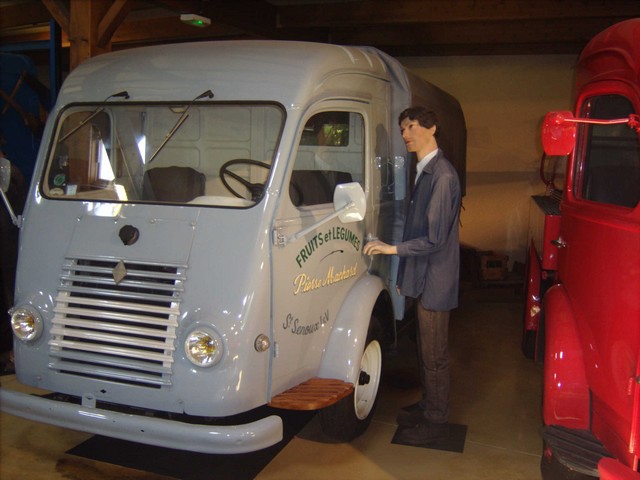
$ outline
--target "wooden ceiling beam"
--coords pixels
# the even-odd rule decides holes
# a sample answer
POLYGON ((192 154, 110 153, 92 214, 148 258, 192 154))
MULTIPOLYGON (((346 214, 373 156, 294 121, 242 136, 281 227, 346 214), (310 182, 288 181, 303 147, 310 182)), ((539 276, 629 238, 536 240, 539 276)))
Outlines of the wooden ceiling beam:
POLYGON ((71 16, 70 11, 69 4, 63 0, 42 0, 42 2, 50 14, 63 31, 69 33, 71 20, 70 21, 71 16))
POLYGON ((278 15, 278 8, 265 0, 245 0, 241 1, 233 0, 211 0, 205 3, 205 11, 213 23, 221 23, 241 29, 251 34, 266 38, 278 38, 279 32, 277 27, 278 15))
POLYGON ((100 21, 98 25, 97 40, 96 40, 98 48, 105 48, 109 43, 114 33, 127 16, 132 6, 131 0, 114 0, 100 21))
POLYGON ((221 24, 240 29, 254 36, 269 38, 275 38, 279 33, 277 28, 278 8, 265 0, 208 0, 204 1, 194 0, 156 0, 156 2, 177 13, 192 13, 202 15, 211 19, 212 25, 221 24))
POLYGON ((119 49, 127 46, 156 44, 180 41, 187 41, 228 38, 233 38, 243 35, 243 31, 236 28, 225 25, 214 24, 206 28, 198 28, 184 24, 176 17, 167 17, 158 19, 148 20, 142 19, 124 21, 115 32, 112 38, 112 49, 119 49))
POLYGON ((633 0, 547 0, 528 1, 508 0, 449 0, 445 2, 438 0, 396 0, 392 2, 385 0, 362 0, 353 2, 284 6, 279 9, 279 27, 284 28, 384 25, 389 24, 437 23, 496 21, 544 20, 563 18, 577 20, 599 17, 624 17, 628 18, 640 16, 640 2, 633 0))
POLYGON ((341 44, 361 44, 375 46, 393 55, 433 55, 563 53, 577 53, 593 35, 617 21, 640 16, 640 0, 450 0, 362 0, 275 6, 267 0, 107 0, 31 0, 16 4, 6 4, 0 7, 0 34, 3 42, 17 43, 45 37, 43 32, 52 17, 60 24, 76 54, 71 55, 74 63, 114 48, 121 49, 130 46, 206 39, 259 38, 314 41, 341 44), (180 23, 180 13, 196 13, 210 18, 212 23, 208 28, 197 28, 180 23), (72 6, 79 6, 85 13, 74 16, 72 6))
POLYGON ((0 29, 10 29, 27 26, 36 25, 47 23, 50 19, 51 15, 44 3, 52 0, 44 0, 41 2, 30 4, 27 9, 23 4, 11 4, 0 6, 0 29))
POLYGON ((333 43, 346 44, 373 45, 393 55, 434 55, 469 54, 514 53, 578 53, 593 35, 622 19, 586 18, 577 23, 570 19, 542 20, 532 20, 517 22, 481 22, 472 24, 440 23, 418 25, 384 26, 374 29, 331 28, 331 39, 333 43))

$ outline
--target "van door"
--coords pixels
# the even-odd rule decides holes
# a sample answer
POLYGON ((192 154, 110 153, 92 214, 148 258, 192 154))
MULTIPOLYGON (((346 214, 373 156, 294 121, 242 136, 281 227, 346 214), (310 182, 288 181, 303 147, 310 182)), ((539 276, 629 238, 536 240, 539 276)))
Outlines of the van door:
POLYGON ((290 237, 334 212, 333 194, 337 184, 359 182, 365 190, 365 160, 368 155, 366 128, 367 111, 360 103, 349 108, 342 102, 332 107, 327 104, 308 113, 303 120, 304 127, 293 155, 293 165, 285 181, 285 188, 274 224, 274 234, 278 239, 273 247, 273 338, 275 342, 275 357, 273 361, 271 391, 273 395, 315 376, 333 325, 346 295, 359 277, 367 271, 362 252, 366 221, 342 224, 337 217, 294 241, 290 237))
MULTIPOLYGON (((574 163, 567 186, 569 191, 563 203, 559 258, 561 279, 569 295, 581 336, 588 380, 592 393, 594 434, 602 436, 602 424, 625 429, 616 433, 626 442, 632 437, 633 392, 638 374, 640 343, 640 305, 637 300, 640 289, 640 211, 638 207, 640 196, 640 146, 638 133, 626 124, 606 125, 583 125, 579 129, 574 163)), ((578 116, 599 119, 625 118, 638 111, 638 100, 630 90, 621 85, 595 86, 580 98, 578 116)))

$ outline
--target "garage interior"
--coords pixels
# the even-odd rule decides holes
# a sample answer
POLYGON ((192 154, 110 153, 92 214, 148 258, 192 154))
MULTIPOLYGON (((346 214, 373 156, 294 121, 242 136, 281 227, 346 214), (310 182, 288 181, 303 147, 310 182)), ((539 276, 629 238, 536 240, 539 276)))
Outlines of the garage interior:
MULTIPOLYGON (((467 121, 467 188, 461 220, 461 239, 464 249, 460 307, 452 313, 450 340, 452 355, 451 422, 459 427, 461 442, 447 450, 410 447, 393 443, 398 409, 417 400, 419 393, 415 368, 415 344, 410 333, 401 337, 397 353, 387 356, 381 394, 374 420, 365 434, 349 444, 323 443, 316 438, 314 415, 293 415, 287 419, 288 439, 266 451, 238 456, 207 456, 130 444, 39 424, 0 413, 0 478, 144 479, 163 478, 256 478, 263 479, 324 478, 421 479, 540 478, 542 365, 525 357, 520 348, 524 310, 522 284, 529 233, 530 198, 545 188, 539 177, 541 120, 549 110, 572 110, 574 65, 582 48, 594 34, 620 21, 640 16, 640 3, 635 0, 547 0, 536 2, 521 0, 241 0, 40 0, 0 0, 0 52, 27 55, 38 67, 38 79, 54 94, 66 74, 85 59, 102 53, 147 45, 206 40, 253 39, 301 40, 336 44, 373 46, 399 59, 405 66, 456 97, 461 103, 467 121), (504 259, 505 275, 483 276, 482 259, 488 256, 504 259), (195 14, 212 20, 203 29, 180 21, 182 14, 195 14)), ((1 387, 24 389, 8 369, 0 378, 1 387)))
MULTIPOLYGON (((172 479, 192 480, 210 478, 234 480, 265 479, 344 479, 367 478, 379 480, 404 479, 539 479, 542 448, 541 391, 542 366, 524 357, 520 349, 522 306, 520 291, 511 286, 495 286, 484 282, 477 288, 466 282, 461 293, 461 306, 451 314, 450 333, 452 387, 451 392, 451 422, 460 434, 454 443, 441 449, 430 449, 396 444, 392 441, 397 430, 396 417, 400 408, 415 402, 420 396, 415 357, 415 343, 409 334, 401 336, 397 353, 386 358, 379 401, 373 420, 366 432, 351 443, 340 444, 323 441, 313 414, 285 412, 285 429, 290 431, 282 443, 261 452, 229 456, 200 454, 145 446, 45 425, 0 413, 0 478, 101 480, 110 479, 172 479)), ((38 393, 20 386, 13 375, 0 376, 0 383, 3 387, 38 393)))

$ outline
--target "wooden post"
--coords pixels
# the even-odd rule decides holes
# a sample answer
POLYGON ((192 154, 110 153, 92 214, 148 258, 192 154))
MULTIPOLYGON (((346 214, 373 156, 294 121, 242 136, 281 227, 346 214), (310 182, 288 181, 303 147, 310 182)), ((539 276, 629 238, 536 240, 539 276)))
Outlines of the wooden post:
POLYGON ((110 51, 111 47, 110 41, 102 47, 98 46, 98 28, 100 20, 108 8, 110 2, 106 2, 102 0, 70 0, 70 29, 68 33, 70 42, 70 70, 72 70, 85 60, 94 56, 110 51))
POLYGON ((111 38, 128 13, 131 7, 131 0, 69 0, 68 9, 64 0, 42 0, 44 4, 56 21, 67 34, 70 42, 70 70, 72 70, 85 60, 94 56, 111 51, 111 38))

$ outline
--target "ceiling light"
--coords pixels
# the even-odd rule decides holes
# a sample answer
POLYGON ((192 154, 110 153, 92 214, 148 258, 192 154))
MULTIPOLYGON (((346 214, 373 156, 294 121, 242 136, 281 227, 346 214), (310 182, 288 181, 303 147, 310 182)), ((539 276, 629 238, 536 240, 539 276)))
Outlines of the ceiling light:
POLYGON ((189 25, 203 28, 209 26, 211 23, 211 19, 200 15, 194 14, 180 14, 180 20, 184 23, 189 25))

